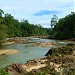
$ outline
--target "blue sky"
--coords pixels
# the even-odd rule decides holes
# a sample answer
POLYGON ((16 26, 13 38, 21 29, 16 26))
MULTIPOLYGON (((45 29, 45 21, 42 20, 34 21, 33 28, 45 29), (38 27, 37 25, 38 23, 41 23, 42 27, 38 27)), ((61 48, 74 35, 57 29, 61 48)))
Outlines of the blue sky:
POLYGON ((58 18, 66 17, 65 16, 69 14, 73 11, 75 11, 74 8, 74 4, 75 0, 0 0, 0 9, 2 9, 5 13, 9 13, 15 17, 15 18, 19 20, 26 19, 31 23, 36 24, 40 24, 44 27, 48 27, 46 28, 50 27, 50 21, 53 15, 55 14, 59 17, 58 18))

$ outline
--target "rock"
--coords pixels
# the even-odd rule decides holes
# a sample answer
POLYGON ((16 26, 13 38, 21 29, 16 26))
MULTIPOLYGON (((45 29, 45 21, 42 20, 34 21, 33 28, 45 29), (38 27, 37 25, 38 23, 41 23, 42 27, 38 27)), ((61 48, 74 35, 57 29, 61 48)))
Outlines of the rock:
POLYGON ((22 64, 13 64, 11 65, 10 65, 6 67, 6 71, 10 74, 11 72, 15 74, 15 75, 18 74, 24 74, 24 75, 28 72, 20 66, 22 66, 22 64))
POLYGON ((17 73, 25 75, 29 72, 32 71, 36 73, 38 69, 46 66, 46 64, 44 62, 48 60, 46 58, 42 58, 40 59, 27 61, 27 63, 25 64, 12 64, 6 67, 6 71, 9 73, 13 73, 11 74, 13 75, 14 72, 15 74, 14 75, 18 74, 17 73))
POLYGON ((75 44, 71 43, 67 44, 67 46, 74 46, 75 44))
POLYGON ((44 55, 47 56, 52 54, 52 49, 48 49, 50 50, 44 55))
POLYGON ((61 55, 65 54, 63 55, 72 54, 74 53, 75 55, 75 44, 69 43, 71 44, 66 44, 68 45, 60 48, 55 48, 49 49, 49 50, 45 55, 45 56, 52 55, 59 55, 57 56, 61 55))

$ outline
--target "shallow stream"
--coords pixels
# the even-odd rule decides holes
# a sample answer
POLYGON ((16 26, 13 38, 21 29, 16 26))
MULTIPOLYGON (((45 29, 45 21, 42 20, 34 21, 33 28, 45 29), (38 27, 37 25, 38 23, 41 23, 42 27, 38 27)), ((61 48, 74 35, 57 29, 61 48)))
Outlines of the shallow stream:
POLYGON ((46 56, 45 55, 48 51, 50 48, 55 47, 59 47, 65 45, 66 43, 58 40, 44 39, 40 39, 36 38, 38 39, 33 38, 28 42, 53 42, 57 44, 55 46, 41 47, 31 47, 25 46, 30 43, 24 44, 18 44, 6 45, 5 48, 8 49, 15 49, 20 51, 20 52, 16 54, 4 55, 0 55, 0 68, 2 68, 6 67, 6 66, 11 64, 14 63, 25 63, 29 60, 36 59, 46 56))

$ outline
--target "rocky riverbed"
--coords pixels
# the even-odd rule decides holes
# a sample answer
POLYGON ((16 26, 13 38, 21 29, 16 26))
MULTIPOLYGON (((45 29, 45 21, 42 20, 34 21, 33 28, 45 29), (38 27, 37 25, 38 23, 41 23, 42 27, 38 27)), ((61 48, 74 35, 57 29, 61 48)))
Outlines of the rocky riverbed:
POLYGON ((70 75, 69 72, 69 70, 73 69, 73 72, 75 70, 73 66, 74 63, 75 65, 75 55, 74 57, 75 53, 74 55, 75 51, 75 44, 67 44, 69 45, 59 48, 53 48, 48 51, 46 55, 46 57, 42 58, 36 60, 36 59, 28 61, 27 62, 26 64, 12 64, 6 67, 6 71, 11 75, 39 75, 37 74, 41 75, 42 72, 42 75, 54 75, 52 74, 59 75, 65 75, 66 74, 70 75), (72 67, 69 66, 73 65, 72 66, 72 67), (67 69, 67 67, 68 68, 68 72, 67 69), (69 57, 70 56, 72 57, 69 57), (66 72, 67 70, 67 73, 66 72))
MULTIPOLYGON (((57 45, 53 42, 39 42, 41 41, 37 42, 31 42, 32 38, 33 37, 16 37, 14 38, 6 38, 3 43, 3 45, 8 45, 18 43, 23 44, 27 44, 28 47, 34 47, 39 46, 44 47, 57 45)), ((41 38, 37 38, 35 39, 39 39, 41 38)))

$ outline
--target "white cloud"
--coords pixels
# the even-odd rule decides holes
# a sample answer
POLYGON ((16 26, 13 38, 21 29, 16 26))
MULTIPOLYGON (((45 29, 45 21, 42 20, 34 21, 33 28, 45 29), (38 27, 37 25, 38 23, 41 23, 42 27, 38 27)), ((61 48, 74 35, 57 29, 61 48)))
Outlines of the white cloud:
POLYGON ((4 6, 6 7, 2 7, 2 10, 18 10, 23 8, 20 7, 10 7, 4 6))
POLYGON ((39 24, 40 24, 45 27, 49 27, 50 23, 50 20, 52 16, 50 13, 50 15, 38 16, 33 15, 38 12, 43 10, 52 11, 57 11, 62 13, 56 14, 58 17, 64 17, 64 16, 69 14, 71 11, 75 11, 74 8, 75 10, 74 3, 75 0, 74 1, 72 0, 13 0, 15 1, 11 0, 4 0, 6 1, 1 0, 0 3, 0 8, 4 10, 5 13, 10 13, 16 18, 20 20, 23 19, 28 19, 30 23, 39 24))

